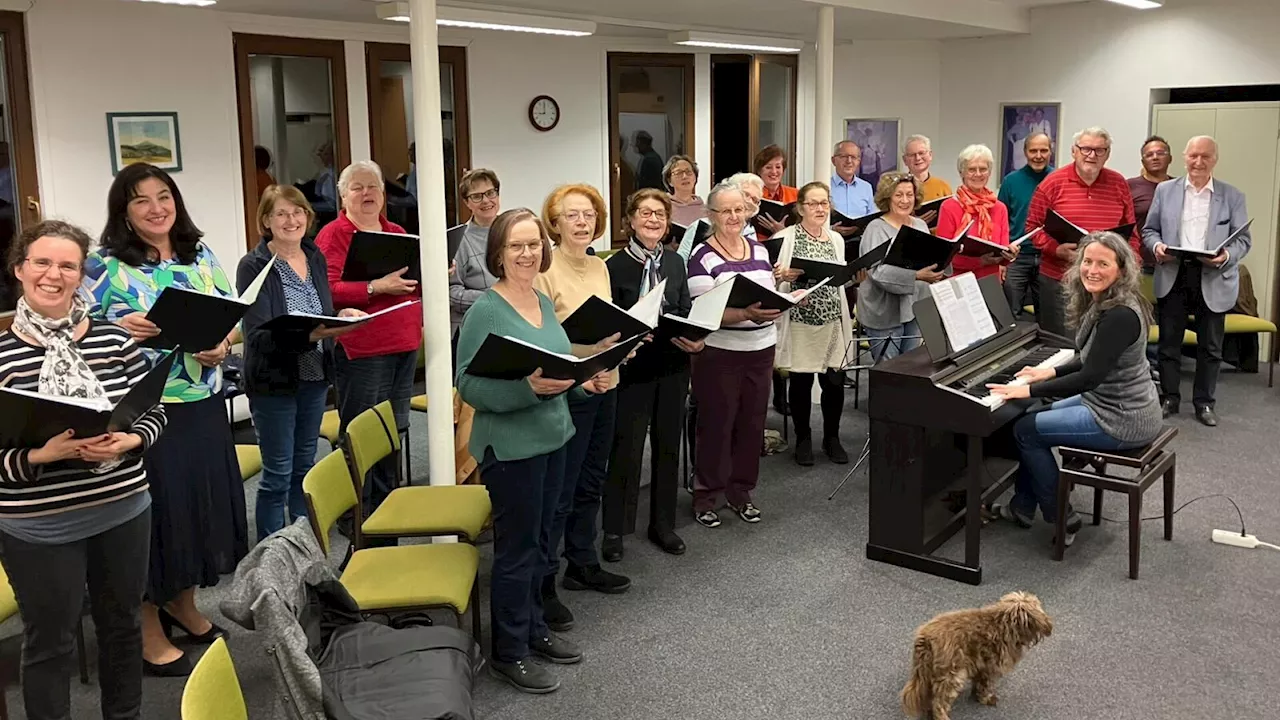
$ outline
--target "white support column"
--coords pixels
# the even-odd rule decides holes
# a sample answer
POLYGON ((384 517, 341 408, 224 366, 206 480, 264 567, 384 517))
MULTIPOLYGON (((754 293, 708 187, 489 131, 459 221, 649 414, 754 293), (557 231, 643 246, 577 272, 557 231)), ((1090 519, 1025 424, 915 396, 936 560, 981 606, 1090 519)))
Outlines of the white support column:
POLYGON ((834 6, 824 5, 819 8, 819 16, 816 41, 816 71, 814 121, 813 180, 827 182, 832 174, 830 151, 832 147, 834 72, 834 6))
POLYGON ((431 485, 455 485, 450 322, 446 230, 446 217, 440 79, 435 0, 410 0, 410 32, 419 210, 420 216, 422 288, 426 362, 426 389, 428 402, 429 476, 431 485))

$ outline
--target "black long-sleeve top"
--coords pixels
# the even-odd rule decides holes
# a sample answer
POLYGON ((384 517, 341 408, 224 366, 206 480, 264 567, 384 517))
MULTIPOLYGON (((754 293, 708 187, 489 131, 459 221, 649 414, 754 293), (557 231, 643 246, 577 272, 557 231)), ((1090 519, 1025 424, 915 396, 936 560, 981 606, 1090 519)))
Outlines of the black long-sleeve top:
POLYGON ((1093 329, 1094 339, 1088 352, 1057 368, 1055 378, 1032 384, 1030 390, 1031 397, 1069 397, 1098 387, 1106 377, 1108 372, 1120 361, 1121 356, 1135 341, 1143 331, 1143 324, 1135 311, 1126 306, 1119 306, 1101 313, 1093 329))
MULTIPOLYGON (((652 342, 642 343, 635 357, 620 367, 620 380, 622 384, 645 382, 672 375, 686 369, 689 364, 689 356, 669 341, 656 339, 652 342)), ((630 309, 640 298, 643 265, 625 250, 620 250, 606 261, 609 273, 613 303, 621 308, 630 309)), ((691 311, 692 303, 687 281, 687 271, 683 259, 675 252, 664 251, 660 259, 659 274, 666 281, 663 312, 684 317, 691 311)))

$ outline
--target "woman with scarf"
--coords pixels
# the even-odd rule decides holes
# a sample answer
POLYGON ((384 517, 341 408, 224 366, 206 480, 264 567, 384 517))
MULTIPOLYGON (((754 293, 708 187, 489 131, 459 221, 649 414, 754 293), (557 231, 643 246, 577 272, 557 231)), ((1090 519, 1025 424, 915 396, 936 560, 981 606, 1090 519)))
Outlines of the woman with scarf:
MULTIPOLYGON (((651 468, 648 539, 669 554, 682 555, 687 547, 674 531, 682 415, 689 384, 690 355, 701 351, 705 343, 677 337, 643 344, 634 358, 620 368, 616 419, 608 474, 603 493, 603 538, 601 558, 615 563, 623 557, 623 535, 634 533, 640 488, 640 474, 646 431, 650 435, 651 468)), ((607 260, 613 303, 626 310, 664 281, 662 312, 686 317, 692 307, 685 264, 675 251, 664 251, 663 242, 670 228, 672 202, 666 194, 654 189, 643 189, 630 196, 625 210, 631 230, 628 246, 607 260)))
MULTIPOLYGON (((36 447, 0 450, 0 555, 23 620, 22 685, 26 716, 34 720, 69 718, 72 640, 88 586, 89 605, 97 635, 100 701, 104 718, 140 718, 143 662, 140 615, 151 543, 151 500, 142 455, 159 438, 167 419, 160 404, 139 416, 127 430, 80 438, 69 428, 36 447)), ((84 231, 64 222, 45 221, 25 231, 10 249, 9 268, 22 287, 11 327, 0 335, 0 387, 76 399, 118 402, 149 370, 148 362, 124 328, 90 316, 88 302, 78 293, 91 240, 84 231)))
POLYGON ((972 222, 967 235, 1006 247, 1005 251, 976 257, 958 254, 952 263, 956 275, 971 271, 978 279, 998 273, 1003 282, 1004 267, 1017 256, 1018 246, 1009 247, 1010 234, 1008 209, 987 186, 990 179, 994 161, 992 151, 984 145, 971 145, 960 152, 957 167, 963 181, 954 195, 941 205, 936 233, 940 237, 952 238, 972 222))

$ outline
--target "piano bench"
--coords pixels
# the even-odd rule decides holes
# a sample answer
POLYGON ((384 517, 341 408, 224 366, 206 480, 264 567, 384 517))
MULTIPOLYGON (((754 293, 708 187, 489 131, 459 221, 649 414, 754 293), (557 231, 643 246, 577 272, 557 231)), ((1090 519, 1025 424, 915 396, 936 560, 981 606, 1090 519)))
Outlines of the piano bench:
POLYGON ((1065 447, 1059 448, 1062 459, 1058 487, 1058 515, 1056 521, 1054 559, 1061 562, 1065 553, 1065 524, 1071 491, 1077 484, 1094 488, 1093 526, 1102 523, 1103 491, 1125 493, 1129 502, 1129 578, 1138 579, 1141 532, 1142 494, 1158 479, 1162 479, 1164 535, 1166 541, 1172 540, 1176 462, 1176 453, 1166 447, 1177 434, 1175 427, 1164 427, 1155 440, 1148 445, 1127 450, 1105 451, 1065 447), (1133 469, 1135 474, 1123 476, 1108 471, 1109 465, 1133 469))

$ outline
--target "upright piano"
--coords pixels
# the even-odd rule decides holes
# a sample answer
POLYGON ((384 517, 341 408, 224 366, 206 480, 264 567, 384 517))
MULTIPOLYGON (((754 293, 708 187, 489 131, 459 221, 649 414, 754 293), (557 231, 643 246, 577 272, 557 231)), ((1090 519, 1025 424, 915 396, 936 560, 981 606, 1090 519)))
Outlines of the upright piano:
POLYGON ((932 299, 923 299, 914 306, 924 346, 877 365, 869 371, 870 470, 868 558, 976 585, 981 583, 980 545, 981 509, 1012 485, 1018 464, 1009 433, 998 433, 1038 400, 1006 401, 989 393, 987 383, 1022 383, 1013 375, 1025 366, 1056 367, 1075 357, 1071 340, 1042 331, 1035 323, 1015 322, 996 276, 978 282, 997 332, 978 343, 958 350, 951 348, 937 308, 932 299), (963 527, 965 531, 965 557, 962 563, 932 554, 963 527))

